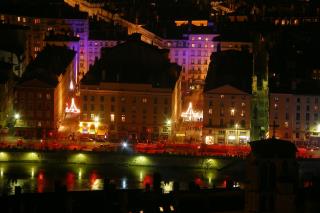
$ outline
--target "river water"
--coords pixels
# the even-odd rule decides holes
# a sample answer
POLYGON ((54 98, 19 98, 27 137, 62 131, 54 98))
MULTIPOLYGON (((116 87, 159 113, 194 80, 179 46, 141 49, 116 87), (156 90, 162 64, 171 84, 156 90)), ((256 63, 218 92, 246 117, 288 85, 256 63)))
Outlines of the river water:
MULTIPOLYGON (((104 180, 108 178, 118 189, 145 188, 146 184, 152 185, 153 175, 156 172, 160 174, 163 180, 162 187, 165 192, 172 190, 174 180, 180 183, 180 189, 187 189, 190 182, 194 182, 203 188, 221 187, 225 187, 228 174, 223 174, 214 169, 162 168, 135 166, 128 166, 95 165, 75 164, 67 164, 15 163, 4 162, 6 163, 0 163, 0 195, 9 195, 14 193, 16 186, 20 186, 23 193, 38 192, 38 193, 54 191, 55 187, 57 183, 66 187, 68 191, 99 190, 103 189, 104 180)), ((238 177, 231 177, 236 181, 238 177)))

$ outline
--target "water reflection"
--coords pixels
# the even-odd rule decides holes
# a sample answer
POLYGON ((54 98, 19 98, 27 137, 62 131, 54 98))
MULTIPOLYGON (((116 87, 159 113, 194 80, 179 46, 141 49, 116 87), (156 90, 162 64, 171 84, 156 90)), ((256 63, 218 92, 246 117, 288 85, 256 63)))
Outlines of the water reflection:
POLYGON ((214 186, 223 186, 225 178, 214 169, 197 170, 193 169, 161 168, 134 166, 136 167, 118 167, 102 165, 90 165, 68 164, 64 165, 56 164, 19 163, 0 163, 0 194, 13 194, 16 186, 22 187, 22 193, 35 192, 47 192, 55 190, 55 184, 58 180, 68 191, 91 190, 102 190, 106 178, 111 181, 118 189, 143 188, 153 185, 153 176, 155 172, 161 174, 162 180, 161 184, 163 191, 167 193, 173 190, 174 182, 179 182, 180 189, 187 189, 190 182, 194 182, 201 187, 210 188, 214 186))

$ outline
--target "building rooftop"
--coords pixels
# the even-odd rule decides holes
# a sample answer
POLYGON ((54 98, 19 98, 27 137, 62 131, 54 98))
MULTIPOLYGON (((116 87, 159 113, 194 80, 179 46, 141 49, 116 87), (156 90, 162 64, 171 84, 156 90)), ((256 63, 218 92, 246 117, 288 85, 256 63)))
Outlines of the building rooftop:
POLYGON ((20 81, 20 86, 23 82, 35 79, 42 81, 54 87, 58 84, 58 77, 66 71, 66 69, 70 64, 75 56, 75 52, 63 46, 46 46, 38 55, 35 60, 30 63, 27 67, 25 72, 24 72, 20 81))
POLYGON ((100 82, 113 82, 124 83, 147 84, 152 84, 153 87, 162 88, 174 88, 176 82, 180 74, 180 67, 176 64, 170 63, 168 56, 168 50, 160 49, 152 45, 142 42, 139 34, 133 34, 127 41, 112 48, 107 48, 103 49, 101 58, 98 60, 84 77, 82 81, 83 84, 96 84, 100 82))
POLYGON ((226 51, 217 52, 211 56, 211 61, 209 65, 207 76, 205 82, 205 86, 204 90, 206 91, 220 87, 227 84, 246 92, 251 94, 252 76, 253 71, 252 68, 252 54, 246 51, 241 51, 230 50, 226 51))
POLYGON ((267 158, 271 158, 275 157, 282 158, 295 158, 296 156, 297 149, 295 145, 292 142, 283 140, 279 140, 274 138, 269 138, 271 139, 267 139, 256 141, 250 142, 251 150, 252 154, 258 157, 267 158))

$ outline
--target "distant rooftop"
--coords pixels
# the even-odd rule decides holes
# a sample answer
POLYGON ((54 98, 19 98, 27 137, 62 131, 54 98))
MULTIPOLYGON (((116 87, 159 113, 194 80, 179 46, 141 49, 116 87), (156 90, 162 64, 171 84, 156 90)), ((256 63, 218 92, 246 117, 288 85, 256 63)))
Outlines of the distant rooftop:
POLYGON ((69 65, 72 61, 75 55, 75 52, 63 46, 49 46, 47 45, 39 54, 34 61, 31 62, 27 67, 21 78, 20 83, 30 80, 37 79, 46 83, 54 87, 58 84, 58 76, 64 73, 69 65))
POLYGON ((252 74, 253 72, 252 67, 252 54, 246 51, 241 51, 230 50, 226 51, 217 52, 211 56, 211 61, 208 70, 207 76, 205 82, 205 91, 209 91, 209 90, 217 88, 227 84, 246 92, 251 94, 251 90, 252 74))
POLYGON ((168 88, 173 89, 180 73, 180 68, 178 65, 170 63, 167 55, 169 50, 159 49, 154 46, 145 43, 140 40, 140 34, 132 34, 127 41, 112 48, 105 48, 102 53, 101 57, 94 65, 84 77, 82 80, 82 84, 97 84, 100 82, 127 83, 140 84, 152 84, 153 87, 162 88, 168 88))
POLYGON ((69 6, 63 2, 59 3, 47 3, 47 2, 35 4, 28 3, 22 4, 18 4, 3 2, 2 3, 2 0, 0 2, 0 13, 7 14, 26 16, 31 17, 50 18, 54 18, 77 19, 86 19, 87 17, 87 13, 81 12, 76 8, 69 6))

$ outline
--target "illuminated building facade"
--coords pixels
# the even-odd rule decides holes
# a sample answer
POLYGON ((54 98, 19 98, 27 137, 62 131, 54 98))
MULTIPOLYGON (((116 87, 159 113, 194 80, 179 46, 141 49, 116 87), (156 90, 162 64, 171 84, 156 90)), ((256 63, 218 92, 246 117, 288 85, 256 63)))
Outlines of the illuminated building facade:
MULTIPOLYGON (((82 85, 81 88, 81 122, 94 122, 96 118, 99 118, 99 125, 107 126, 109 139, 138 139, 151 141, 161 138, 167 138, 170 133, 171 125, 167 121, 171 119, 172 99, 172 89, 154 88, 149 84, 136 84, 114 83, 101 83, 97 85, 82 85)), ((86 133, 92 131, 93 127, 90 127, 81 133, 86 133)))
POLYGON ((51 5, 46 7, 36 8, 28 8, 31 6, 24 8, 13 8, 11 10, 0 12, 0 23, 27 26, 30 28, 30 35, 28 39, 29 45, 28 43, 29 49, 28 53, 29 59, 28 63, 38 55, 40 51, 44 48, 46 43, 45 38, 50 32, 73 35, 79 38, 79 52, 78 57, 79 69, 79 73, 85 73, 88 69, 88 64, 87 60, 88 56, 87 48, 89 27, 89 22, 86 14, 75 10, 72 8, 65 5, 51 5))
POLYGON ((48 136, 48 132, 55 132, 59 127, 65 118, 66 103, 71 102, 69 89, 71 80, 73 80, 73 74, 75 69, 75 52, 64 47, 52 46, 46 46, 39 54, 37 58, 33 62, 29 64, 21 79, 16 87, 15 96, 14 111, 20 115, 19 120, 16 125, 17 134, 29 137, 44 137, 48 136))
POLYGON ((100 124, 107 127, 108 136, 110 140, 130 139, 131 140, 149 140, 166 139, 171 135, 172 126, 177 119, 179 108, 179 100, 178 95, 180 71, 178 66, 171 63, 166 56, 167 52, 145 43, 140 40, 140 35, 134 33, 127 41, 112 48, 104 49, 102 56, 81 81, 81 122, 93 121, 98 117, 100 124))
POLYGON ((179 64, 182 68, 182 79, 183 89, 202 89, 204 84, 210 62, 211 54, 218 51, 235 50, 240 51, 245 45, 249 51, 252 51, 252 43, 249 41, 239 41, 235 40, 221 39, 220 35, 215 33, 212 24, 205 20, 199 20, 197 21, 191 21, 191 23, 187 21, 176 21, 177 31, 183 31, 183 35, 175 35, 177 38, 170 39, 170 37, 163 40, 164 46, 170 50, 169 58, 171 62, 179 64))
POLYGON ((241 90, 229 85, 226 85, 219 87, 205 91, 204 96, 203 123, 203 128, 202 132, 205 144, 213 144, 217 143, 224 144, 232 144, 245 143, 250 141, 250 121, 251 99, 251 94, 241 90))
POLYGON ((320 143, 320 131, 319 127, 320 117, 320 109, 319 111, 320 103, 320 96, 316 94, 271 93, 270 92, 269 123, 269 136, 272 137, 273 135, 273 129, 275 134, 274 136, 277 138, 294 142, 298 144, 308 142, 318 144, 320 143), (274 128, 274 124, 276 125, 274 128))

